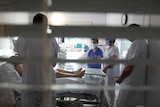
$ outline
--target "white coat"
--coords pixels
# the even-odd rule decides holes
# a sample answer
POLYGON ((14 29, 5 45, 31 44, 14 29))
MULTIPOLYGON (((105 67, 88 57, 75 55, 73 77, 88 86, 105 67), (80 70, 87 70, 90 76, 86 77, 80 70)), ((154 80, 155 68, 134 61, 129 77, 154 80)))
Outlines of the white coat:
MULTIPOLYGON (((116 59, 119 59, 119 50, 116 46, 112 46, 109 50, 109 48, 106 49, 104 59, 111 59, 114 55, 118 58, 116 59)), ((115 77, 117 77, 119 74, 119 64, 114 64, 112 68, 107 69, 107 73, 106 76, 115 77)))
MULTIPOLYGON (((26 59, 34 62, 27 63, 29 62, 23 63, 23 83, 28 84, 34 84, 39 85, 37 84, 42 84, 44 80, 43 77, 43 73, 47 71, 44 71, 44 66, 42 62, 43 57, 45 53, 45 48, 47 48, 49 49, 49 53, 46 54, 51 58, 53 58, 59 51, 59 47, 55 39, 50 40, 46 46, 48 46, 49 47, 44 47, 44 42, 43 38, 19 38, 16 43, 15 48, 18 53, 21 57, 26 59), (37 58, 40 60, 35 63, 33 59, 33 58, 37 58)), ((53 80, 52 78, 56 77, 55 76, 55 74, 53 72, 53 66, 55 66, 55 62, 54 64, 51 64, 48 66, 51 74, 51 80, 53 80)))
MULTIPOLYGON (((105 83, 105 87, 110 86, 115 86, 115 80, 116 78, 119 74, 119 64, 114 64, 112 68, 108 68, 106 72, 105 83)), ((104 58, 106 59, 110 59, 114 56, 116 56, 117 59, 119 59, 119 50, 116 46, 112 46, 111 48, 108 47, 105 52, 105 54, 104 58)), ((105 94, 107 98, 109 105, 109 107, 114 107, 115 92, 115 90, 110 90, 110 91, 107 89, 105 89, 105 94)))
MULTIPOLYGON (((120 89, 117 101, 116 107, 122 107, 139 106, 143 106, 144 104, 144 91, 128 90, 126 90, 120 89)), ((120 85, 120 87, 124 88, 128 86, 138 87, 139 86, 143 86, 145 81, 145 73, 146 65, 144 64, 140 65, 136 64, 136 66, 135 64, 133 70, 129 76, 124 79, 120 85)), ((135 40, 131 45, 126 56, 126 59, 143 59, 147 58, 147 44, 145 40, 135 40)))
MULTIPOLYGON (((55 66, 57 62, 53 63, 49 62, 48 64, 43 63, 43 58, 46 56, 51 59, 53 59, 54 62, 54 58, 59 51, 59 47, 55 39, 50 39, 46 42, 44 42, 44 38, 41 37, 37 38, 32 37, 34 38, 32 38, 21 38, 17 41, 16 46, 15 48, 18 54, 27 61, 32 61, 30 62, 23 62, 23 74, 22 72, 23 78, 23 84, 38 85, 46 85, 46 83, 48 83, 52 84, 56 82, 56 78, 55 74, 53 70, 53 66, 55 66), (39 60, 34 60, 32 59, 36 58, 39 60), (48 48, 48 52, 47 53, 46 48, 48 48), (43 78, 46 77, 46 79, 43 78), (47 82, 44 81, 47 80, 47 82)), ((22 94, 22 103, 23 107, 36 107, 40 106, 37 104, 42 104, 43 95, 43 91, 39 90, 35 90, 31 91, 23 91, 22 94), (37 99, 41 98, 41 100, 40 101, 37 99)), ((51 92, 50 96, 53 98, 55 98, 54 93, 53 91, 53 97, 51 92)), ((54 107, 55 103, 55 100, 52 100, 52 104, 54 107)))

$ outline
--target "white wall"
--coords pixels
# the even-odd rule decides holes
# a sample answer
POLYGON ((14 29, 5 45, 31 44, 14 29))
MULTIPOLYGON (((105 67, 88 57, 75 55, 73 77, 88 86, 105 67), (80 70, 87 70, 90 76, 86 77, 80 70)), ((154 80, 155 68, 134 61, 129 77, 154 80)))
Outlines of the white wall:
POLYGON ((88 13, 82 12, 84 13, 80 12, 78 13, 70 12, 55 12, 51 14, 48 14, 49 18, 49 23, 52 25, 81 25, 98 26, 121 26, 121 17, 122 13, 88 13))
POLYGON ((121 26, 121 18, 122 14, 120 13, 109 13, 107 14, 106 15, 106 26, 121 26))
POLYGON ((145 14, 128 14, 128 21, 127 25, 134 24, 132 23, 138 24, 145 27, 149 26, 149 15, 145 14))
POLYGON ((52 25, 59 25, 57 24, 62 25, 87 25, 91 26, 91 25, 95 26, 96 25, 100 25, 105 26, 106 24, 106 14, 102 13, 86 13, 82 12, 84 13, 80 12, 78 13, 70 12, 55 12, 53 13, 48 15, 49 17, 49 23, 52 25))

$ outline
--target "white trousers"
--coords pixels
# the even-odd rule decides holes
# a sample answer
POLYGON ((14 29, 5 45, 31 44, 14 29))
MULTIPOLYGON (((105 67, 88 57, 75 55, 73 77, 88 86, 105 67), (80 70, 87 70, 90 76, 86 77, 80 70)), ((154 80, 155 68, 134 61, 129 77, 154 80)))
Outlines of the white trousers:
POLYGON ((142 90, 127 90, 127 89, 127 85, 122 83, 120 85, 121 88, 126 88, 126 89, 120 89, 116 103, 116 107, 143 107, 144 105, 144 91, 142 90))
MULTIPOLYGON (((115 95, 115 90, 109 90, 106 88, 103 90, 105 91, 105 95, 107 99, 109 106, 110 107, 114 107, 115 95)), ((106 76, 105 79, 105 87, 113 86, 114 88, 115 84, 115 77, 106 76)))

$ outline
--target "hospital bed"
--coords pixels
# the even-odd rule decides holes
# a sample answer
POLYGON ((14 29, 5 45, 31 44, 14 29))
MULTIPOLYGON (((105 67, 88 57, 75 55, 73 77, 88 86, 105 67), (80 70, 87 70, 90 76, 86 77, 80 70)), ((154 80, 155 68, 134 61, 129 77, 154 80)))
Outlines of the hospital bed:
MULTIPOLYGON (((103 107, 104 105, 104 91, 103 89, 95 90, 89 90, 91 89, 85 90, 81 89, 77 90, 72 89, 68 90, 58 91, 56 92, 57 96, 57 106, 60 107, 81 107, 90 106, 88 105, 95 107, 103 107)), ((104 80, 105 74, 99 69, 87 68, 83 68, 85 71, 85 75, 81 78, 71 77, 73 78, 58 78, 56 82, 58 82, 55 84, 62 84, 60 85, 67 84, 76 84, 92 86, 96 86, 96 87, 100 86, 104 86, 104 80)))
MULTIPOLYGON (((86 107, 84 106, 88 105, 92 106, 91 105, 95 107, 103 107, 104 103, 104 91, 103 89, 95 90, 89 90, 91 89, 86 90, 80 89, 81 90, 76 90, 72 89, 68 90, 62 89, 64 90, 56 91, 56 93, 57 107, 86 107)), ((72 77, 60 78, 56 78, 56 84, 59 85, 64 85, 68 84, 68 87, 71 84, 78 84, 88 86, 94 86, 98 87, 99 86, 103 86, 104 84, 104 79, 105 75, 100 69, 86 68, 82 68, 85 70, 85 74, 82 78, 72 77)), ((18 105, 20 105, 21 99, 19 95, 18 94, 17 99, 18 105)), ((15 107, 19 107, 21 106, 17 106, 15 107)))
MULTIPOLYGON (((99 107, 103 107, 103 90, 76 90, 72 89, 70 90, 66 90, 56 91, 56 98, 57 102, 56 107, 84 107, 88 106, 99 107)), ((76 84, 74 83, 79 84, 88 85, 101 86, 101 83, 96 81, 92 81, 87 78, 86 79, 84 78, 77 78, 71 77, 73 78, 57 78, 56 82, 58 83, 56 84, 62 84, 60 85, 67 84, 76 84)), ((22 107, 21 104, 21 97, 22 96, 18 95, 16 97, 16 105, 13 107, 22 107)))

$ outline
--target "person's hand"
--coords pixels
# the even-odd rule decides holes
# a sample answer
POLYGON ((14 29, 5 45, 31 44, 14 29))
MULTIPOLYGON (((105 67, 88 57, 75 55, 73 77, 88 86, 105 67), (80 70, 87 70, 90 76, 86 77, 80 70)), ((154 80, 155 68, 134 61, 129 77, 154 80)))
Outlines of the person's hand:
POLYGON ((120 84, 122 81, 123 80, 119 77, 116 78, 116 83, 120 84))
POLYGON ((103 57, 99 56, 96 56, 97 59, 101 59, 103 57))
POLYGON ((102 70, 105 74, 106 72, 106 68, 104 67, 103 66, 102 70))

